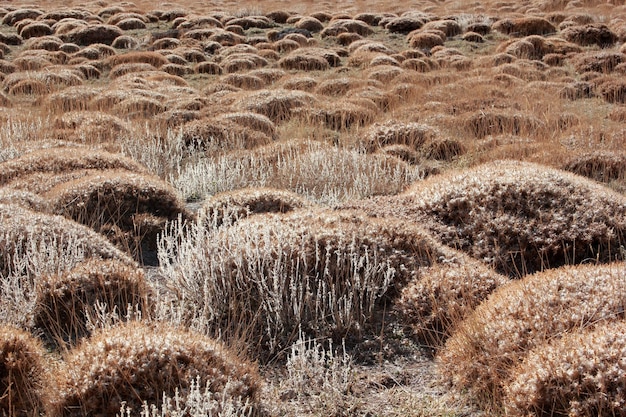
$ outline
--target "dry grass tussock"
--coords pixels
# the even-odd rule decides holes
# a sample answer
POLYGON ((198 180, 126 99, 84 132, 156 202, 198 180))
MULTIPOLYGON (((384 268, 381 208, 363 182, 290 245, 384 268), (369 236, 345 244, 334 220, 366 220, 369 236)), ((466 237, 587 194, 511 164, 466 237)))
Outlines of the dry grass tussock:
POLYGON ((24 417, 38 415, 43 412, 47 394, 48 372, 46 361, 46 352, 39 340, 30 334, 20 329, 6 325, 0 325, 0 389, 3 394, 0 400, 0 409, 3 414, 9 416, 24 417))
POLYGON ((157 234, 162 230, 166 222, 181 216, 186 219, 191 216, 173 188, 159 178, 143 174, 134 173, 124 170, 107 170, 93 172, 76 179, 63 182, 50 189, 43 195, 48 199, 55 214, 59 214, 88 226, 105 235, 113 242, 144 262, 148 262, 144 255, 155 250, 157 234))
MULTIPOLYGON (((259 115, 258 119, 254 121, 254 116, 249 117, 243 116, 243 113, 239 113, 240 117, 236 115, 197 119, 186 123, 181 126, 182 139, 187 147, 203 150, 209 154, 221 153, 241 149, 251 149, 272 143, 272 137, 264 132, 271 131, 272 122, 268 119, 269 123, 264 123, 264 115, 259 115), (242 120, 248 123, 241 123, 242 120)), ((248 115, 254 115, 250 111, 248 115)))
POLYGON ((136 266, 126 264, 113 260, 88 259, 66 272, 41 277, 36 283, 36 306, 33 315, 33 326, 50 348, 65 350, 74 346, 85 337, 89 337, 94 329, 93 319, 104 313, 112 314, 120 320, 125 320, 134 315, 150 316, 151 308, 150 291, 143 272, 136 266))
POLYGON ((76 170, 93 169, 101 170, 114 169, 121 169, 139 174, 146 173, 146 168, 133 160, 118 154, 84 148, 77 148, 55 147, 57 148, 44 149, 32 151, 0 163, 0 185, 7 185, 13 180, 26 175, 37 173, 53 173, 57 174, 76 170))
POLYGON ((394 304, 394 310, 399 313, 402 323, 409 326, 414 336, 431 347, 440 348, 454 331, 456 326, 465 318, 496 289, 508 283, 509 279, 497 273, 481 262, 475 260, 461 253, 457 253, 446 262, 436 263, 421 270, 419 279, 415 279, 402 289, 400 296, 394 304))
POLYGON ((105 259, 116 259, 128 264, 132 262, 127 256, 115 248, 103 237, 90 229, 61 217, 33 212, 22 207, 11 205, 0 205, 0 214, 2 228, 0 237, 3 250, 0 254, 0 271, 5 277, 11 275, 26 275, 36 277, 48 273, 55 273, 64 271, 86 258, 93 257, 105 259))
POLYGON ((368 151, 372 152, 389 145, 405 145, 414 150, 419 150, 425 142, 434 138, 437 133, 435 129, 427 125, 413 122, 407 123, 403 123, 395 121, 389 121, 384 123, 371 126, 364 135, 364 146, 368 151))
POLYGON ((511 373, 515 378, 507 390, 506 410, 508 415, 514 416, 537 415, 566 415, 574 417, 609 415, 621 415, 626 405, 623 389, 626 372, 623 359, 626 354, 626 323, 622 320, 616 322, 600 325, 594 330, 573 333, 553 342, 533 349, 521 365, 511 373))
POLYGON ((591 261, 607 262, 621 257, 625 226, 626 202, 623 196, 599 184, 566 172, 530 163, 510 161, 497 161, 473 168, 432 177, 422 182, 418 182, 400 196, 345 204, 347 208, 361 208, 376 216, 396 216, 423 224, 444 242, 488 263, 505 275, 518 276, 562 265, 591 261))
POLYGON ((48 416, 80 416, 102 413, 109 415, 118 415, 123 405, 127 410, 140 411, 144 402, 161 407, 166 396, 171 401, 175 396, 184 402, 190 393, 191 384, 198 384, 201 390, 211 394, 216 401, 210 415, 219 415, 222 397, 240 401, 253 410, 258 409, 258 393, 260 386, 260 379, 254 366, 242 360, 216 341, 198 334, 163 324, 147 325, 135 321, 99 331, 79 346, 67 353, 55 381, 49 388, 53 397, 48 416))
POLYGON ((297 339, 299 330, 314 338, 359 338, 366 334, 378 311, 386 301, 395 296, 403 286, 418 275, 421 267, 428 266, 449 254, 427 234, 420 229, 392 220, 373 220, 356 212, 336 212, 315 209, 294 211, 286 214, 260 214, 240 220, 230 227, 213 230, 204 220, 190 227, 178 224, 164 234, 159 250, 161 270, 175 290, 188 319, 197 321, 201 317, 210 333, 221 334, 226 340, 243 342, 247 349, 264 359, 272 358, 297 339))
MULTIPOLYGON (((604 323, 624 318, 624 299, 626 292, 625 268, 623 262, 601 266, 589 265, 555 269, 529 276, 499 289, 472 314, 460 324, 439 355, 440 367, 444 377, 459 389, 468 390, 475 399, 488 407, 500 407, 503 403, 506 389, 520 373, 517 368, 532 350, 550 341, 555 343, 570 332, 600 326, 604 323)), ((532 382, 519 380, 518 384, 532 382)))
POLYGON ((626 179, 626 153, 618 151, 597 151, 590 153, 572 157, 563 165, 563 169, 595 180, 600 182, 609 183, 626 179))
POLYGON ((313 95, 303 91, 299 91, 280 89, 274 89, 270 90, 261 90, 257 92, 247 93, 236 99, 233 105, 234 109, 253 112, 261 114, 267 117, 275 123, 282 122, 290 117, 293 109, 315 103, 318 99, 313 95))

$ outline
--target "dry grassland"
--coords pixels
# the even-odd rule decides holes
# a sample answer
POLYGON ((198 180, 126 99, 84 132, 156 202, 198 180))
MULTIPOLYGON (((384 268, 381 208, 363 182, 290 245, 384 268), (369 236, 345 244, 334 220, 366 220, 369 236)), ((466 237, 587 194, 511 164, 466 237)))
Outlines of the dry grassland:
POLYGON ((191 416, 626 416, 626 267, 626 5, 623 0, 427 1, 183 1, 171 3, 68 0, 42 2, 0 1, 0 413, 4 416, 191 416))

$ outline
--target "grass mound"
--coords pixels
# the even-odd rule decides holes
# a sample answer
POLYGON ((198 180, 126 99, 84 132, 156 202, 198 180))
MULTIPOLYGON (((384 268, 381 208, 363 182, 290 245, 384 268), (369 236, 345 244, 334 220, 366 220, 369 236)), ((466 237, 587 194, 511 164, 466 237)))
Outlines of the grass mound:
POLYGON ((108 170, 89 174, 77 179, 63 182, 45 193, 55 213, 74 220, 108 236, 112 241, 134 255, 137 259, 145 261, 142 253, 155 251, 157 234, 161 231, 167 221, 175 219, 180 215, 186 218, 190 216, 174 189, 158 178, 142 174, 138 174, 123 170, 108 170))
POLYGON ((590 265, 554 269, 526 277, 503 287, 496 291, 465 320, 459 325, 440 353, 439 358, 443 375, 459 389, 467 390, 479 401, 488 406, 498 406, 503 400, 505 389, 516 375, 513 371, 523 360, 532 349, 549 341, 559 339, 569 332, 592 327, 602 322, 624 318, 624 300, 626 295, 625 264, 618 263, 600 266, 590 265))
MULTIPOLYGON (((132 410, 141 410, 144 402, 161 406, 164 395, 174 399, 175 392, 184 401, 193 381, 213 394, 217 398, 239 399, 250 402, 252 409, 258 405, 258 393, 260 386, 260 379, 254 366, 238 358, 219 343, 202 335, 163 325, 149 326, 134 321, 98 332, 68 354, 58 376, 56 397, 52 402, 51 416, 117 415, 123 403, 132 410)), ((220 413, 218 400, 214 413, 220 413)))
POLYGON ((516 376, 507 391, 506 409, 509 416, 545 415, 581 417, 595 415, 622 415, 626 406, 626 398, 624 392, 626 376, 626 367, 623 360, 626 355, 626 321, 618 322, 602 325, 593 330, 568 335, 554 342, 539 347, 531 351, 523 363, 512 374, 516 376))
POLYGON ((617 151, 596 151, 574 157, 569 160, 563 165, 563 169, 595 180, 600 182, 609 183, 613 181, 626 179, 626 153, 617 151))
POLYGON ((446 263, 437 263, 422 269, 420 278, 412 280, 402 291, 394 306, 404 324, 409 326, 416 337, 423 342, 432 347, 441 347, 460 322, 466 317, 497 288, 507 283, 508 279, 480 262, 459 253, 446 263))
POLYGON ((82 262, 66 273, 49 275, 41 278, 37 283, 37 300, 34 315, 34 325, 42 334, 44 341, 53 348, 68 348, 84 337, 88 337, 91 333, 87 320, 97 318, 96 304, 105 305, 109 314, 115 313, 122 321, 132 312, 140 312, 145 316, 150 316, 149 290, 142 269, 113 260, 90 259, 82 262))
POLYGON ((360 208, 375 216, 396 216, 423 224, 444 242, 488 263, 501 273, 515 277, 545 269, 592 260, 606 262, 621 257, 620 249, 626 229, 626 200, 623 196, 599 184, 566 172, 530 163, 511 161, 497 161, 462 171, 439 175, 417 183, 402 195, 346 204, 346 208, 360 208))
POLYGON ((38 415, 43 412, 46 401, 45 392, 48 381, 45 357, 46 353, 40 342, 34 337, 25 331, 6 325, 0 325, 0 389, 2 393, 0 400, 0 409, 3 415, 19 417, 38 415))
POLYGON ((419 228, 393 220, 373 220, 357 212, 334 212, 317 208, 284 214, 261 214, 242 219, 231 226, 213 231, 200 224, 186 231, 182 226, 166 235, 159 253, 164 275, 171 278, 171 284, 180 289, 178 294, 188 316, 201 315, 207 319, 212 331, 220 334, 226 339, 244 339, 253 352, 266 359, 278 354, 297 339, 299 331, 316 338, 359 338, 366 334, 382 304, 397 295, 401 288, 418 276, 421 268, 454 256, 419 228), (179 233, 187 233, 187 239, 179 240, 179 233))
POLYGON ((103 170, 110 169, 121 169, 137 173, 146 173, 146 168, 131 159, 117 154, 85 148, 72 148, 61 147, 55 148, 38 150, 27 153, 19 157, 0 163, 0 185, 5 185, 17 178, 36 173, 61 173, 78 170, 91 169, 103 170))
POLYGON ((434 138, 437 132, 430 126, 418 123, 404 123, 393 121, 389 121, 382 124, 376 124, 369 128, 364 139, 364 147, 370 151, 375 151, 383 147, 390 145, 405 145, 414 150, 419 150, 426 141, 434 138))
POLYGON ((14 275, 24 275, 36 277, 54 271, 59 272, 67 270, 86 258, 116 259, 127 264, 132 264, 131 259, 117 249, 103 237, 90 229, 60 216, 56 216, 33 212, 16 205, 0 205, 0 245, 3 249, 0 253, 0 273, 5 276, 14 275))

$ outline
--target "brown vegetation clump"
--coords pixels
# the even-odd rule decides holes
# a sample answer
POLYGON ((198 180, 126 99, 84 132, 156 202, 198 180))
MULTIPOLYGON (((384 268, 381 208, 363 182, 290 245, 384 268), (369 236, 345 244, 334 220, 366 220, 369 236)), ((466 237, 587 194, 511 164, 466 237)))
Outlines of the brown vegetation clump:
POLYGON ((369 152, 373 152, 383 147, 390 145, 406 145, 415 150, 419 150, 425 142, 434 139, 436 135, 436 130, 427 125, 413 122, 409 123, 404 123, 393 121, 389 121, 382 124, 376 124, 369 128, 364 137, 364 146, 369 152))
POLYGON ((53 212, 88 226, 105 235, 112 241, 128 251, 141 260, 145 253, 156 251, 157 235, 169 220, 175 220, 180 214, 185 218, 190 216, 175 191, 163 181, 158 178, 143 174, 137 174, 127 171, 107 170, 90 174, 58 185, 46 192, 45 196, 51 203, 53 212))
POLYGON ((601 24, 586 24, 588 25, 575 26, 571 26, 561 31, 561 35, 568 41, 575 43, 582 46, 589 46, 596 45, 602 48, 608 48, 614 45, 618 39, 617 35, 605 25, 601 24))
POLYGON ((110 71, 109 76, 112 80, 128 74, 144 72, 149 72, 154 71, 157 69, 150 64, 146 63, 125 63, 114 66, 110 71))
POLYGON ((22 207, 37 212, 50 212, 49 202, 41 196, 28 191, 6 187, 0 187, 0 204, 6 205, 11 204, 22 207))
POLYGON ((90 259, 80 263, 70 270, 61 274, 53 274, 42 277, 36 282, 36 305, 34 313, 34 326, 48 345, 57 349, 65 349, 75 345, 79 340, 90 335, 92 330, 88 325, 89 320, 95 319, 98 313, 96 312, 97 304, 105 305, 108 313, 115 313, 122 321, 132 314, 141 314, 145 317, 150 316, 149 288, 142 270, 135 266, 126 264, 113 260, 90 259))
POLYGON ((97 43, 103 43, 101 44, 111 45, 116 38, 123 35, 123 31, 116 26, 100 24, 84 27, 80 27, 66 33, 62 34, 55 32, 63 41, 76 44, 80 46, 85 46, 97 43))
POLYGON ((281 88, 285 90, 296 90, 308 92, 312 91, 316 88, 318 84, 318 80, 312 77, 304 76, 293 76, 284 79, 280 84, 281 88))
POLYGON ((254 92, 241 97, 234 102, 234 108, 261 114, 267 117, 275 123, 278 123, 287 119, 291 116, 293 110, 297 108, 313 104, 317 101, 315 96, 303 91, 280 89, 273 89, 271 90, 266 89, 254 92))
POLYGON ((524 17, 522 18, 507 19, 507 18, 499 20, 492 25, 492 29, 499 32, 516 37, 523 37, 533 35, 546 35, 556 33, 556 27, 546 19, 539 17, 524 17))
POLYGON ((294 26, 299 29, 303 29, 307 30, 312 33, 320 32, 325 28, 321 21, 313 17, 309 16, 305 16, 298 20, 298 21, 294 26))
POLYGON ((624 318, 624 298, 626 294, 625 265, 620 263, 605 265, 588 265, 549 270, 506 285, 497 290, 466 319, 459 325, 440 353, 439 358, 443 375, 459 389, 467 390, 478 401, 487 406, 502 405, 506 388, 519 373, 516 369, 533 349, 551 341, 556 341, 570 332, 599 326, 603 323, 624 318))
POLYGON ((595 151, 593 152, 573 157, 564 163, 563 169, 574 173, 583 176, 593 179, 600 182, 609 183, 613 181, 626 179, 626 153, 622 151, 595 151))
POLYGON ((575 68, 578 73, 596 72, 605 73, 610 73, 620 64, 626 61, 626 55, 622 53, 616 52, 603 51, 601 52, 589 52, 576 55, 572 60, 575 68))
POLYGON ((122 64, 135 63, 144 63, 149 64, 156 68, 161 67, 169 62, 166 57, 156 52, 143 51, 141 52, 133 52, 113 55, 106 59, 106 64, 112 67, 122 64))
POLYGON ((431 141, 424 146, 422 152, 426 158, 431 159, 445 161, 450 161, 459 156, 465 154, 467 150, 463 143, 458 140, 450 138, 442 138, 440 139, 436 139, 431 141))
POLYGON ((598 88, 600 94, 605 101, 609 103, 617 103, 622 104, 626 103, 626 82, 621 78, 616 78, 600 79, 597 84, 599 84, 598 88))
POLYGON ((269 137, 273 139, 277 139, 277 133, 275 124, 266 116, 252 112, 237 112, 233 113, 226 113, 216 116, 215 119, 235 123, 240 126, 264 133, 269 137))
POLYGON ((62 173, 75 170, 93 169, 98 170, 121 169, 136 173, 146 173, 147 169, 133 160, 120 155, 91 149, 58 147, 56 148, 36 150, 23 155, 0 163, 0 185, 6 185, 17 178, 35 173, 62 173))
POLYGON ((339 19, 334 19, 322 30, 320 34, 322 38, 340 35, 338 34, 349 32, 356 33, 362 36, 367 36, 371 35, 374 31, 369 25, 362 21, 351 19, 345 19, 341 18, 339 19))
POLYGON ((41 22, 32 22, 22 28, 19 32, 20 36, 24 39, 26 39, 52 35, 53 32, 49 25, 41 22))
POLYGON ((290 53, 279 61, 279 66, 286 70, 313 71, 323 71, 328 69, 331 67, 336 67, 341 64, 341 60, 337 53, 330 49, 316 48, 311 47, 298 49, 290 53))
POLYGON ((268 144, 272 142, 272 137, 259 130, 238 124, 234 119, 220 118, 203 118, 191 121, 181 126, 182 132, 182 139, 185 145, 189 147, 195 147, 206 151, 219 152, 231 151, 237 149, 249 149, 268 144))
POLYGON ((474 112, 467 116, 465 122, 466 129, 470 132, 477 138, 483 138, 489 135, 510 134, 518 135, 531 134, 535 133, 544 126, 542 121, 530 114, 527 114, 502 110, 481 111, 474 112))
POLYGON ((4 249, 0 254, 0 273, 4 276, 27 276, 35 278, 48 268, 52 270, 62 271, 72 267, 75 263, 89 257, 105 259, 116 259, 127 264, 131 264, 132 260, 116 248, 103 237, 89 228, 66 219, 62 217, 33 212, 23 207, 11 205, 0 205, 0 246, 4 249), (38 264, 43 258, 49 264, 38 264), (21 263, 15 261, 22 259, 21 263))
POLYGON ((37 339, 23 330, 6 325, 0 325, 0 389, 3 394, 0 400, 0 410, 5 416, 26 417, 42 414, 46 403, 46 386, 49 382, 45 349, 37 339))
MULTIPOLYGON (((212 398, 238 400, 244 403, 249 402, 252 409, 257 408, 260 382, 256 367, 239 358, 218 342, 194 332, 179 329, 164 324, 152 325, 131 322, 100 331, 78 347, 68 352, 55 384, 50 390, 56 390, 49 415, 57 417, 83 416, 96 414, 117 415, 123 404, 131 410, 141 410, 144 402, 160 407, 165 397, 185 400, 193 383, 197 383, 201 392, 207 391, 213 394, 212 398)), ((218 415, 221 411, 218 400, 213 412, 218 415)))
POLYGON ((429 50, 437 46, 444 45, 445 37, 443 37, 441 32, 436 32, 432 31, 422 32, 419 31, 415 33, 409 33, 407 36, 407 40, 411 48, 423 50, 425 49, 429 50))
POLYGON ((573 333, 555 341, 538 347, 532 350, 521 365, 512 372, 513 380, 508 388, 505 404, 507 415, 514 416, 541 415, 559 415, 576 417, 610 415, 621 415, 626 407, 626 398, 624 394, 624 383, 626 376, 626 367, 623 360, 626 355, 626 322, 622 320, 616 322, 600 325, 594 330, 573 333))
POLYGON ((422 28, 426 21, 424 18, 417 16, 399 16, 391 19, 384 25, 385 29, 392 33, 398 33, 407 34, 415 30, 422 28))
POLYGON ((422 269, 419 279, 415 279, 402 289, 400 295, 394 304, 394 310, 399 313, 403 324, 408 325, 416 337, 432 347, 441 347, 448 337, 454 332, 454 328, 497 288, 506 284, 510 281, 482 263, 460 253, 450 261, 445 263, 437 263, 422 269))
POLYGON ((199 217, 214 225, 220 225, 227 223, 236 221, 254 214, 267 213, 287 213, 298 209, 307 208, 312 208, 314 205, 305 198, 291 191, 270 188, 256 187, 252 188, 237 189, 233 191, 220 193, 209 198, 203 205, 199 217))
POLYGON ((312 106, 298 108, 293 110, 292 114, 302 119, 311 124, 324 126, 329 129, 337 131, 347 130, 356 127, 362 127, 368 125, 374 120, 375 114, 375 110, 354 100, 347 100, 343 99, 327 103, 319 102, 312 106))
POLYGON ((624 239, 626 216, 626 200, 623 196, 597 183, 567 172, 529 163, 510 161, 497 161, 463 171, 439 175, 417 183, 402 195, 345 205, 360 208, 375 216, 394 216, 421 223, 444 242, 488 263, 501 273, 514 277, 566 264, 574 264, 593 259, 600 263, 620 258, 620 245, 624 239))

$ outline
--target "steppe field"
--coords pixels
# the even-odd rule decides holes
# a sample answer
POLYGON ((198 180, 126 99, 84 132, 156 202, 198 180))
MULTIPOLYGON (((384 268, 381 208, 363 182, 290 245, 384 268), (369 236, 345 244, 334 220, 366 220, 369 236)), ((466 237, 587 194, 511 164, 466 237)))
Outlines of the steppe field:
POLYGON ((626 416, 626 6, 625 0, 349 1, 183 1, 172 3, 96 0, 0 1, 0 417, 285 417, 462 417, 626 416))

